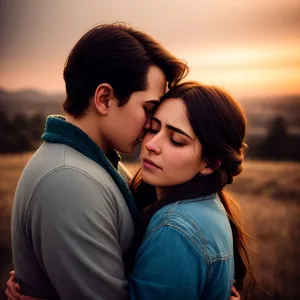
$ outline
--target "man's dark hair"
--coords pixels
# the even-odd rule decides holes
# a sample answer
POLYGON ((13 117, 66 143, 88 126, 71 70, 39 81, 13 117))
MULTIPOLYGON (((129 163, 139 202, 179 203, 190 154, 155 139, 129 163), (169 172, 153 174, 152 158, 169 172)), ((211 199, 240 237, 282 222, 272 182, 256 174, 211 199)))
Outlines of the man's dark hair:
POLYGON ((64 71, 64 78, 66 86, 67 97, 63 105, 64 110, 75 117, 81 117, 86 111, 98 85, 102 83, 107 83, 111 85, 117 98, 122 106, 128 101, 131 94, 136 91, 144 91, 147 87, 147 73, 150 65, 155 65, 161 69, 165 75, 168 83, 169 88, 175 85, 187 74, 188 68, 186 64, 173 56, 156 41, 150 36, 123 23, 114 23, 116 24, 102 25, 95 27, 86 33, 76 44, 69 55, 66 61, 64 71))

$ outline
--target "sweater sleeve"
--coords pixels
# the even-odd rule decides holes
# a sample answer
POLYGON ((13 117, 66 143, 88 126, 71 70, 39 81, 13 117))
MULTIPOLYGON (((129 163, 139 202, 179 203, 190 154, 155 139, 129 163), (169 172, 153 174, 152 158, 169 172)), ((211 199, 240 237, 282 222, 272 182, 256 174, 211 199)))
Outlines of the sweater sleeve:
POLYGON ((207 272, 206 265, 200 250, 194 244, 190 236, 179 227, 167 225, 164 225, 150 234, 150 235, 142 244, 138 251, 134 270, 129 280, 129 292, 131 300, 147 300, 154 299, 175 300, 190 299, 188 300, 200 299, 203 290, 207 272))
POLYGON ((26 220, 27 233, 30 235, 34 250, 41 266, 45 269, 52 283, 62 300, 77 299, 110 299, 115 300, 127 298, 127 281, 125 277, 122 256, 117 228, 117 214, 113 196, 86 174, 75 169, 66 168, 54 171, 41 181, 33 195, 27 211, 26 220))

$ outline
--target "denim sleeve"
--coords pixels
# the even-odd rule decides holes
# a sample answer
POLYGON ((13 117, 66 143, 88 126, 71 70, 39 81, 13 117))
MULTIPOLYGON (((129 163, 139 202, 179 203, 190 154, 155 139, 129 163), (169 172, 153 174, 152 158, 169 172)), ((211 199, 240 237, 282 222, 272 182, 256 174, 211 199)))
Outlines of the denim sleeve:
POLYGON ((134 270, 129 279, 129 290, 130 300, 144 300, 163 299, 165 300, 200 299, 207 276, 206 263, 199 248, 194 244, 193 239, 188 233, 178 226, 168 224, 151 233, 143 243, 138 251, 134 270))

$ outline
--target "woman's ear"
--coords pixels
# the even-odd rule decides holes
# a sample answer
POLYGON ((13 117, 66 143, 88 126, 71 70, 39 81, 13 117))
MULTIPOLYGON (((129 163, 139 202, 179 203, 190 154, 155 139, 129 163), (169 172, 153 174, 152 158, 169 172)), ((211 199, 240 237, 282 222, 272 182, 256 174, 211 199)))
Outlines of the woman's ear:
POLYGON ((213 169, 207 166, 207 167, 201 169, 200 172, 199 172, 201 176, 205 176, 213 173, 214 171, 213 169))
POLYGON ((113 97, 114 97, 114 93, 112 88, 109 84, 105 83, 103 83, 98 86, 95 92, 93 101, 96 109, 98 113, 104 116, 107 115, 109 109, 110 103, 113 97))
POLYGON ((201 164, 201 168, 200 172, 201 176, 203 176, 211 174, 218 169, 219 169, 220 166, 222 161, 217 159, 210 162, 206 159, 203 159, 202 163, 201 164))

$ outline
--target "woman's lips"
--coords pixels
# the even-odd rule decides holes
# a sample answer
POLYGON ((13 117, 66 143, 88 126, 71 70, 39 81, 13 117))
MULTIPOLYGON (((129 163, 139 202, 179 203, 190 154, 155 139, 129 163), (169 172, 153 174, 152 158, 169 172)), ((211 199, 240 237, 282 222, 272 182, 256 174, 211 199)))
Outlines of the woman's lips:
POLYGON ((151 169, 155 168, 162 169, 151 160, 146 158, 144 159, 143 160, 144 167, 151 169))

